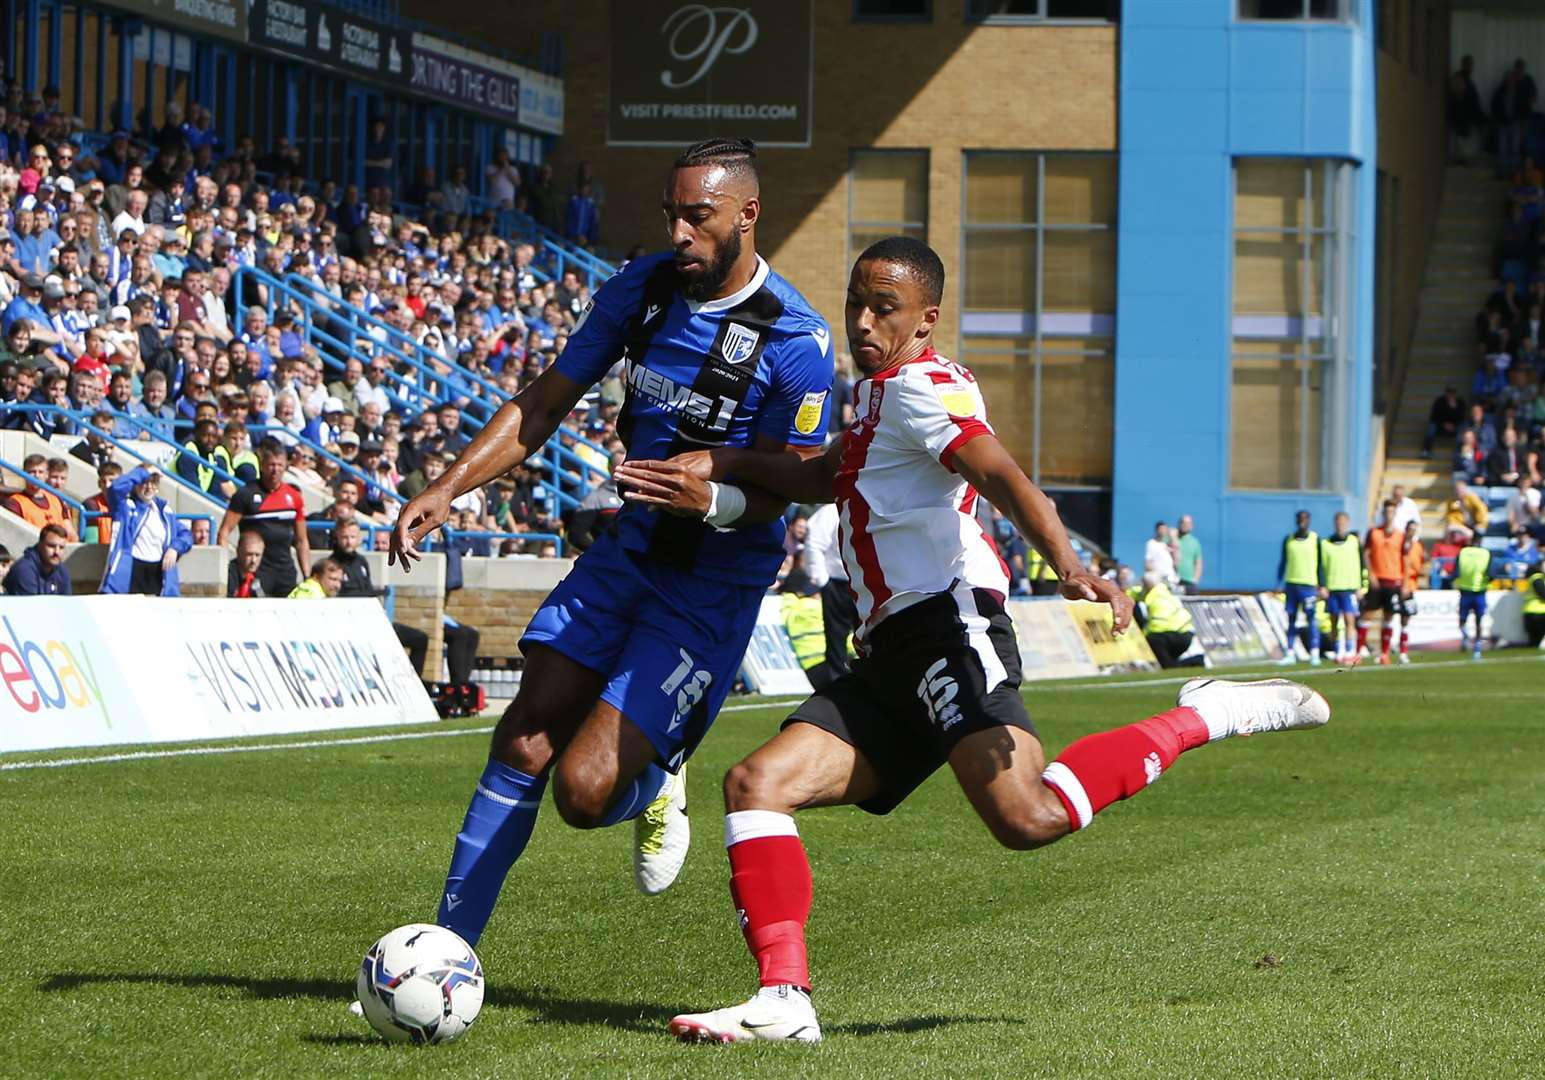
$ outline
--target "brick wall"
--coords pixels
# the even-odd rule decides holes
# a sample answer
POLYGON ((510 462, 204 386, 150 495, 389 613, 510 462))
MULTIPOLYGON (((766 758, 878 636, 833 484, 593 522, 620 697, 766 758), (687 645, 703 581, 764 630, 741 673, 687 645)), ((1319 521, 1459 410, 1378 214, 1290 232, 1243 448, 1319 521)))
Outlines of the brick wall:
POLYGON ((498 658, 510 658, 519 656, 517 641, 547 593, 540 591, 518 591, 487 589, 463 589, 451 594, 445 609, 453 618, 477 628, 481 635, 478 655, 498 658))
MULTIPOLYGON (((848 0, 816 0, 813 135, 809 149, 766 150, 758 158, 763 180, 759 250, 841 331, 848 263, 847 176, 851 150, 868 148, 927 149, 931 151, 927 239, 941 255, 952 283, 959 283, 962 150, 971 149, 1114 149, 1117 137, 1117 28, 1109 26, 978 26, 964 20, 964 0, 936 0, 929 23, 854 23, 848 0)), ((657 148, 609 148, 604 144, 609 77, 609 0, 529 0, 525 3, 464 8, 421 0, 403 0, 403 12, 535 56, 543 30, 565 30, 565 129, 553 156, 558 190, 567 197, 577 161, 591 159, 605 191, 601 230, 607 247, 622 250, 641 242, 653 250, 666 246, 658 204, 665 171, 675 152, 657 148)), ((950 287, 937 336, 941 348, 958 354, 958 292, 950 287)))

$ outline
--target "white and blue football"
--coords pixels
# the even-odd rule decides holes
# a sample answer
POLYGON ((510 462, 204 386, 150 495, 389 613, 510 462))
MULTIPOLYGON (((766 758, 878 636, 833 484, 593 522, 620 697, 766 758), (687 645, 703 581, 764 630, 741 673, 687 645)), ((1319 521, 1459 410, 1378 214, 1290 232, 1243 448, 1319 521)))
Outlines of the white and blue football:
POLYGON ((357 980, 357 996, 366 1019, 384 1037, 393 1042, 444 1043, 459 1037, 474 1021, 482 1006, 485 988, 481 963, 472 948, 456 932, 432 924, 410 924, 389 932, 370 947, 364 957, 357 980))

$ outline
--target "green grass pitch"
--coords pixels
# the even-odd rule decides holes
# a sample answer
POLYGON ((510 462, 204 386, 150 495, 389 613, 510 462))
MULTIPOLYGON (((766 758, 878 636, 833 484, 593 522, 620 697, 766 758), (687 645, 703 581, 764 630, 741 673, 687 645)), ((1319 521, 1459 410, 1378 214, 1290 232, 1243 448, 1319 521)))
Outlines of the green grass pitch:
MULTIPOLYGON (((663 1030, 674 1012, 732 1004, 754 989, 754 975, 728 902, 717 785, 726 767, 775 729, 782 707, 724 714, 691 767, 694 850, 676 887, 652 900, 633 890, 627 828, 579 834, 546 808, 527 856, 515 869, 482 946, 489 1002, 467 1036, 445 1047, 389 1047, 346 1011, 360 954, 379 932, 432 916, 451 844, 487 744, 482 734, 0 772, 0 1013, 0 1058, 13 1076, 634 1076, 1491 1077, 1545 1076, 1545 660, 1524 655, 1345 673, 1299 671, 1333 702, 1328 729, 1236 740, 1187 754, 1153 789, 1104 813, 1087 832, 1027 855, 996 848, 945 772, 886 820, 843 808, 800 817, 817 884, 809 941, 825 1043, 820 1046, 679 1046, 663 1030)), ((1075 737, 1167 708, 1177 679, 1040 684, 1026 694, 1051 755, 1075 737)))

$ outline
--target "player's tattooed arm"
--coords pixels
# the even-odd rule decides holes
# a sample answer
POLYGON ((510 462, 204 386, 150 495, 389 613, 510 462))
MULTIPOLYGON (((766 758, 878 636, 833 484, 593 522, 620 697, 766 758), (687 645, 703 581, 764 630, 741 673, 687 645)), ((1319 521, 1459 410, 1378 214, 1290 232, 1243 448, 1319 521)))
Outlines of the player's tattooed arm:
POLYGON ((615 475, 626 500, 657 505, 677 513, 702 515, 708 508, 707 483, 735 482, 747 495, 747 510, 736 523, 752 524, 772 520, 782 515, 790 502, 819 503, 832 501, 832 482, 840 456, 842 440, 836 440, 824 454, 818 447, 784 447, 762 441, 749 448, 724 448, 690 452, 675 456, 666 462, 626 461, 615 475))
POLYGON ((1132 620, 1134 603, 1117 585, 1084 567, 1073 548, 1053 502, 1027 477, 994 435, 984 433, 963 444, 952 457, 953 468, 993 505, 1008 515, 1030 544, 1043 555, 1059 577, 1063 597, 1106 603, 1111 606, 1115 633, 1123 632, 1132 620))
POLYGON ((403 507, 391 536, 389 559, 406 569, 421 557, 416 544, 448 519, 452 499, 504 475, 527 459, 551 438, 587 388, 554 368, 549 368, 516 396, 505 402, 448 469, 424 490, 403 507))

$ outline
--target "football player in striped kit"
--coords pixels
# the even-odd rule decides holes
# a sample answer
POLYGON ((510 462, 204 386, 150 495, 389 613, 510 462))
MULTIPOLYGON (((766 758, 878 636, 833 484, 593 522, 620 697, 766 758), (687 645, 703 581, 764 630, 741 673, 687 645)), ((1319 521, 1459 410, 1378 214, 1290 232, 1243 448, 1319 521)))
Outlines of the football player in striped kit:
POLYGON ((972 513, 979 492, 1008 516, 1057 572, 1063 597, 1109 603, 1117 632, 1132 619, 1132 601, 1116 586, 1080 565, 1051 501, 1026 478, 988 425, 981 393, 969 371, 936 353, 931 341, 945 282, 942 262, 916 239, 893 236, 867 248, 852 271, 845 310, 850 350, 865 377, 856 388, 856 420, 826 454, 806 460, 739 449, 690 452, 667 463, 631 462, 618 469, 627 499, 689 513, 678 476, 683 467, 702 480, 748 482, 798 502, 836 501, 841 521, 841 550, 857 600, 861 657, 850 672, 799 705, 776 736, 730 770, 724 784, 731 891, 748 944, 759 965, 761 990, 741 1005, 673 1018, 671 1032, 692 1041, 820 1040, 803 934, 814 887, 793 814, 806 808, 855 804, 872 813, 886 814, 945 762, 995 839, 1013 849, 1035 849, 1088 826, 1097 812, 1153 783, 1183 752, 1227 736, 1318 726, 1328 721, 1330 709, 1318 692, 1283 679, 1241 684, 1203 678, 1185 683, 1176 708, 1140 722, 1079 739, 1048 765, 1020 695, 1020 661, 1011 621, 1003 606, 1009 574, 972 513))

